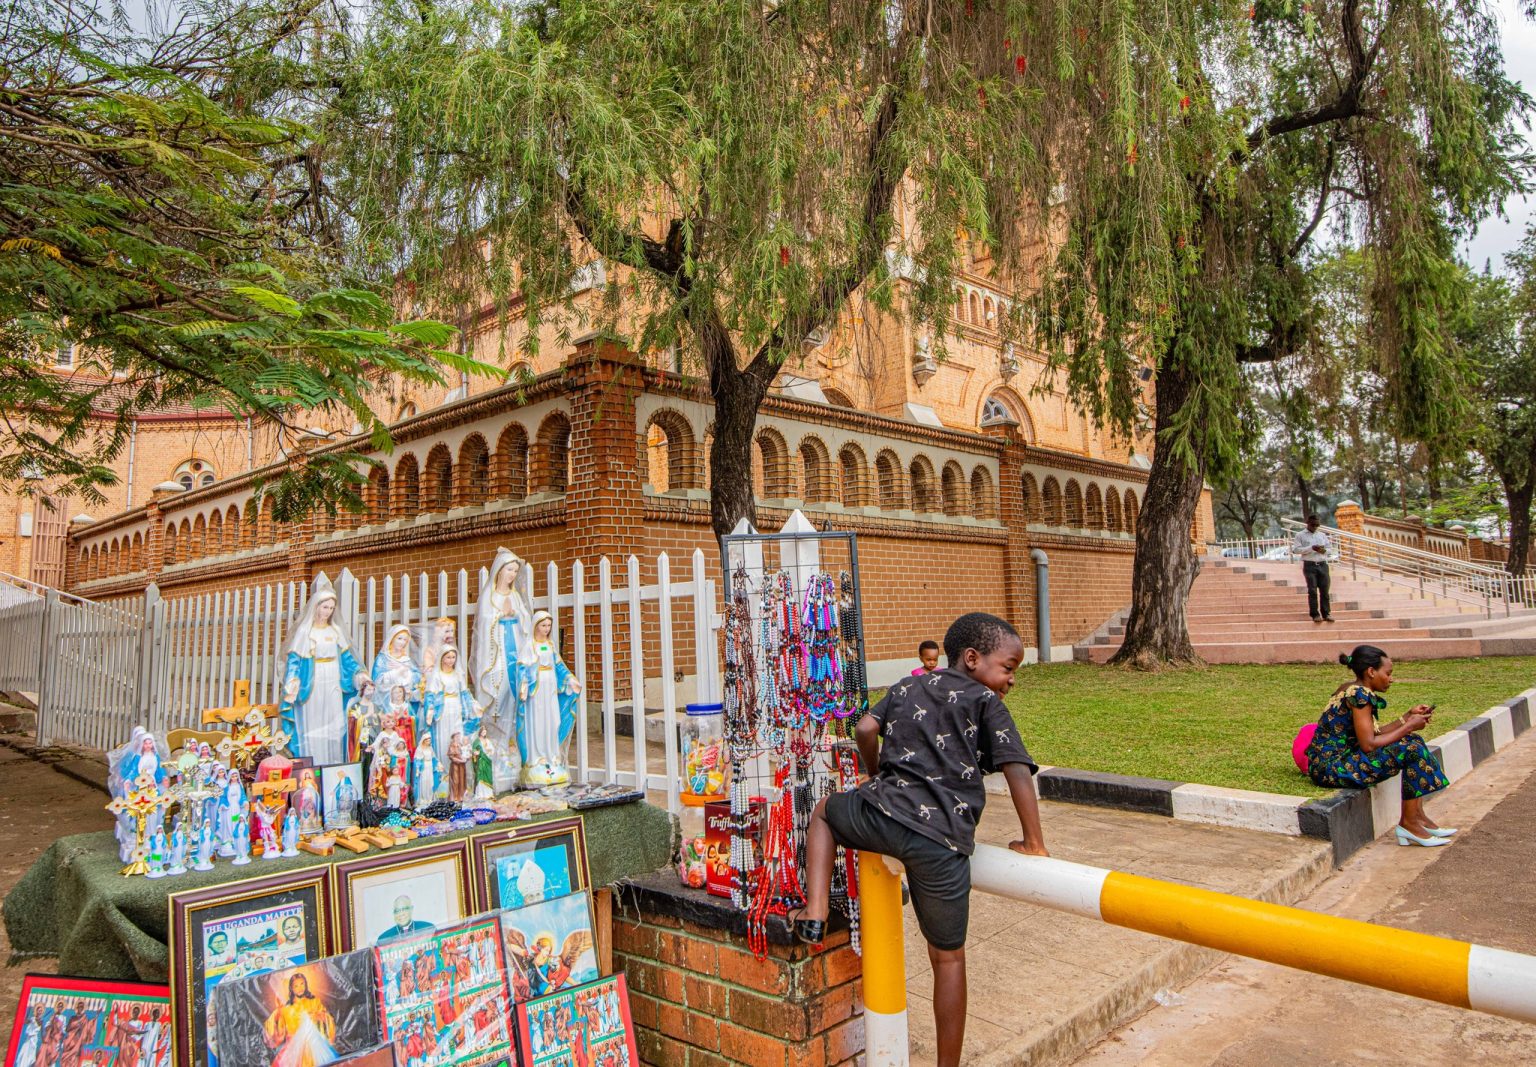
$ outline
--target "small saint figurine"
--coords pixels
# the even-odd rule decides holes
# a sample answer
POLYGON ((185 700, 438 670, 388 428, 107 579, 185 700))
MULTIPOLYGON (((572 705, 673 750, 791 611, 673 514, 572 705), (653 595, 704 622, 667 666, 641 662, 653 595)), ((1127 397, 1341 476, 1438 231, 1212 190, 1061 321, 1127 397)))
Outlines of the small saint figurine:
POLYGON ((262 846, 262 859, 267 860, 274 860, 279 857, 281 850, 277 823, 279 819, 278 810, 269 805, 265 797, 260 797, 252 803, 252 816, 255 832, 262 846))
POLYGON ((297 813, 297 832, 302 837, 308 837, 322 832, 324 828, 321 807, 321 799, 313 768, 305 768, 300 772, 299 785, 294 797, 293 806, 297 813))
POLYGON ((428 806, 436 796, 440 783, 440 773, 437 757, 432 744, 432 736, 430 731, 424 731, 416 751, 413 763, 413 791, 414 805, 418 809, 428 806))
POLYGON ((522 760, 521 783, 526 789, 567 784, 571 780, 564 756, 565 745, 575 725, 580 682, 568 669, 558 651, 553 634, 553 619, 547 611, 539 610, 532 616, 532 639, 519 650, 519 687, 520 709, 517 727, 517 743, 522 760))
POLYGON ((404 686, 396 684, 391 691, 389 702, 382 718, 383 729, 391 730, 404 739, 408 751, 414 751, 417 737, 416 718, 413 705, 404 686))
POLYGON ((360 671, 355 678, 357 693, 347 704, 347 761, 354 762, 360 760, 371 739, 368 728, 370 717, 376 717, 378 710, 375 701, 375 684, 368 674, 360 671))
POLYGON ((448 798, 456 803, 463 803, 469 791, 469 765, 471 757, 471 744, 462 731, 453 733, 447 748, 448 770, 448 798))
POLYGON ((205 819, 202 824, 192 869, 198 871, 205 871, 213 869, 212 857, 213 853, 213 833, 209 822, 205 819))
POLYGON ((489 741, 483 731, 476 733, 470 747, 470 752, 475 782, 473 796, 475 800, 489 800, 495 798, 494 775, 494 766, 491 747, 494 742, 489 741))
POLYGON ((186 835, 182 827, 182 820, 178 819, 174 825, 169 841, 169 865, 166 872, 169 875, 180 875, 188 872, 185 863, 188 843, 186 835))
POLYGON ((147 877, 154 879, 165 876, 166 838, 163 830, 157 830, 152 835, 150 839, 147 853, 145 858, 148 866, 147 877))
POLYGON ((282 856, 289 857, 298 856, 299 826, 299 820, 296 812, 290 807, 283 821, 282 832, 282 856))
POLYGON ((227 858, 235 854, 235 843, 241 831, 236 827, 237 817, 241 827, 248 826, 248 805, 243 782, 239 772, 231 770, 228 774, 221 803, 217 827, 217 852, 222 857, 227 858))
POLYGON ((251 843, 249 829, 243 813, 238 813, 232 821, 234 828, 234 857, 231 865, 244 865, 250 863, 250 853, 251 843))

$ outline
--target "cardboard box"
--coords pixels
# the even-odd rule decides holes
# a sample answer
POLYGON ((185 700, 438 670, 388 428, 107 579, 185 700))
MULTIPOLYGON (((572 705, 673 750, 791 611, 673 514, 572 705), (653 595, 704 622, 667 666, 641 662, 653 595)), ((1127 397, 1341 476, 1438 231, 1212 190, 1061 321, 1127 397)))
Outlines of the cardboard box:
MULTIPOLYGON (((739 875, 730 866, 732 827, 733 821, 728 800, 705 804, 705 845, 706 889, 711 894, 728 897, 738 883, 739 875)), ((766 805, 763 798, 752 798, 747 821, 751 844, 755 853, 759 852, 762 827, 766 805)))

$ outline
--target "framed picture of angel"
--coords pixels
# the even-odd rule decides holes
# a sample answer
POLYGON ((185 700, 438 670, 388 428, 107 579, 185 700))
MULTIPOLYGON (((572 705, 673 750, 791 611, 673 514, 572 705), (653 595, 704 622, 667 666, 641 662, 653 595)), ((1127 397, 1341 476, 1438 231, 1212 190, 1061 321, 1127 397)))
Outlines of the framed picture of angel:
POLYGON ((590 892, 578 892, 501 912, 501 924, 508 980, 515 1003, 545 995, 599 978, 593 931, 594 919, 590 892))

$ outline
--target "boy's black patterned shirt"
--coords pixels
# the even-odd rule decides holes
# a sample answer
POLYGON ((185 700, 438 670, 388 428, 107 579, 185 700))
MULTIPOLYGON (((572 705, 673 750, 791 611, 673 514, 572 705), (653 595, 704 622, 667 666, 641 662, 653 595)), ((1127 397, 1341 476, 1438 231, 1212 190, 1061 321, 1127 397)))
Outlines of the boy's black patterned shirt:
POLYGON ((946 669, 897 682, 869 713, 880 724, 882 743, 877 776, 859 786, 866 798, 888 817, 966 856, 974 853, 974 830, 985 803, 983 777, 1009 763, 1024 763, 1033 774, 1036 769, 1001 698, 981 683, 960 672, 946 669))

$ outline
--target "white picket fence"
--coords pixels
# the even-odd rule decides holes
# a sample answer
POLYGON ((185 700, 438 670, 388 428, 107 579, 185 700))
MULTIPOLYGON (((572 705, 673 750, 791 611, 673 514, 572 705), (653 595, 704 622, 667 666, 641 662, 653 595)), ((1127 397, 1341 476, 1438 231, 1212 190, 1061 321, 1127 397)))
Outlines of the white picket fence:
MULTIPOLYGON (((140 601, 98 604, 51 591, 40 596, 0 581, 0 690, 39 693, 39 740, 108 749, 126 741, 133 725, 142 722, 158 733, 200 725, 202 710, 229 705, 236 679, 250 679, 253 703, 276 703, 283 666, 279 658, 287 631, 306 603, 310 588, 298 582, 277 582, 166 601, 152 585, 140 601)), ((577 780, 639 785, 679 806, 680 649, 691 649, 692 691, 700 699, 718 699, 717 589, 706 573, 704 553, 694 551, 685 580, 677 580, 665 552, 655 559, 656 582, 642 583, 640 559, 632 555, 617 566, 605 556, 592 573, 580 560, 564 572, 552 562, 545 567, 541 584, 523 572, 520 590, 531 609, 551 612, 569 665, 584 686, 572 754, 577 780), (645 726, 650 711, 660 711, 663 739, 648 745, 645 726), (631 738, 620 738, 620 713, 628 711, 631 738)), ((463 662, 469 662, 476 597, 487 576, 483 568, 476 575, 464 570, 358 580, 346 569, 336 579, 340 621, 352 636, 359 662, 367 670, 387 629, 400 622, 422 635, 441 616, 455 619, 463 662)))

